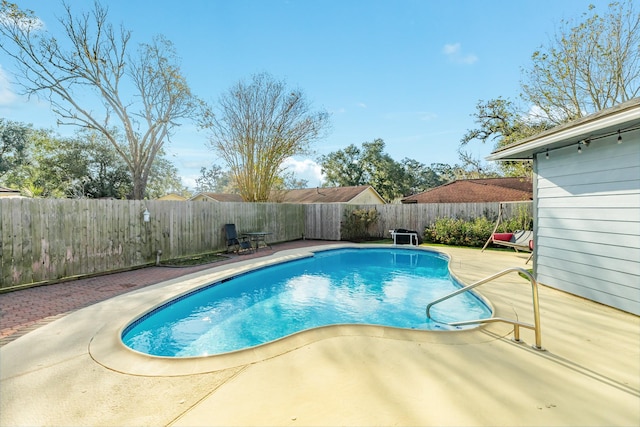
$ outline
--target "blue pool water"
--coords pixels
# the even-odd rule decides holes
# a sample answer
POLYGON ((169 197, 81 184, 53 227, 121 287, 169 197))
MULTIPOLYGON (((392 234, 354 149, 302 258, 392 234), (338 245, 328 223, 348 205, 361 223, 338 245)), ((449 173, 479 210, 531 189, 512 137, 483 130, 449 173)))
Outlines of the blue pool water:
MULTIPOLYGON (((412 329, 439 329, 443 326, 426 318, 425 309, 429 302, 460 287, 449 274, 447 257, 429 251, 394 248, 332 249, 317 253, 312 257, 263 268, 200 289, 165 304, 131 323, 123 332, 122 341, 134 350, 157 356, 186 357, 218 354, 260 345, 306 329, 335 324, 370 324, 412 329)), ((442 322, 468 320, 491 317, 491 310, 470 291, 433 306, 432 317, 442 322)))

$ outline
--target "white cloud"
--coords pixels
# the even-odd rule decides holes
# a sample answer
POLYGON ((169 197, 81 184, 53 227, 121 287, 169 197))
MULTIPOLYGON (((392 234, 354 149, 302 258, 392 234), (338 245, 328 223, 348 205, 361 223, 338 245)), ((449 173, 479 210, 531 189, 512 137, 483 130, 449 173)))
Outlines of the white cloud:
POLYGON ((196 180, 199 176, 190 175, 192 176, 180 176, 182 185, 186 187, 191 190, 195 189, 196 185, 196 180))
POLYGON ((462 48, 460 43, 456 43, 452 44, 445 44, 443 48, 443 53, 448 57, 450 61, 460 64, 466 64, 470 65, 478 61, 478 57, 474 54, 468 54, 463 52, 462 48))
POLYGON ((17 100, 17 96, 11 89, 11 84, 8 77, 6 73, 0 64, 0 106, 4 106, 9 105, 13 103, 17 100))
POLYGON ((358 107, 365 108, 366 110, 367 106, 365 103, 361 102, 356 105, 360 106, 358 107))
POLYGON ((445 55, 454 55, 459 54, 459 53, 461 47, 460 43, 457 43, 453 44, 445 44, 444 48, 443 49, 443 53, 445 53, 445 55))
POLYGON ((290 157, 283 162, 283 167, 295 174, 298 179, 303 179, 308 181, 309 186, 313 187, 321 184, 324 180, 320 165, 311 159, 297 159, 290 157))

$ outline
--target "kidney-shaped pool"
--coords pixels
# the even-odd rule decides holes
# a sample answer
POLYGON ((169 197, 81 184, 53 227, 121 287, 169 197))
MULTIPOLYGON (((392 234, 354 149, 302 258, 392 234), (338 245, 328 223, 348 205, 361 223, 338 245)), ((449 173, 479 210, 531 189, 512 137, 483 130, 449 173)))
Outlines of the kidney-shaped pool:
MULTIPOLYGON (((316 252, 314 256, 258 269, 218 282, 207 285, 163 304, 130 323, 122 333, 122 342, 136 351, 156 356, 187 357, 221 354, 265 344, 304 330, 335 324, 367 324, 409 329, 435 330, 445 328, 442 324, 426 318, 425 308, 428 303, 462 286, 450 275, 447 256, 429 251, 416 249, 374 247, 339 249, 316 252)), ((491 309, 473 292, 466 292, 433 307, 431 315, 441 323, 491 317, 491 309)))

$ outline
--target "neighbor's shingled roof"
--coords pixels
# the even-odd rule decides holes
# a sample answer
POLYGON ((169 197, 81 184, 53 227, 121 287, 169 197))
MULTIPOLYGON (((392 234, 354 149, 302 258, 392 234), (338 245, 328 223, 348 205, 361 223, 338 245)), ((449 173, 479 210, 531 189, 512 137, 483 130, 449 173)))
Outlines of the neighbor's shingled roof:
POLYGON ((285 192, 282 202, 287 203, 347 203, 369 188, 370 186, 364 185, 362 186, 332 187, 322 187, 306 189, 293 189, 285 192))
POLYGON ((201 192, 193 196, 188 200, 192 200, 201 195, 220 202, 244 202, 244 199, 239 194, 223 193, 201 192))
POLYGON ((495 178, 479 179, 457 180, 447 184, 402 199, 402 203, 475 203, 492 202, 515 201, 527 201, 533 199, 533 187, 532 182, 529 178, 507 177, 505 178, 495 178))

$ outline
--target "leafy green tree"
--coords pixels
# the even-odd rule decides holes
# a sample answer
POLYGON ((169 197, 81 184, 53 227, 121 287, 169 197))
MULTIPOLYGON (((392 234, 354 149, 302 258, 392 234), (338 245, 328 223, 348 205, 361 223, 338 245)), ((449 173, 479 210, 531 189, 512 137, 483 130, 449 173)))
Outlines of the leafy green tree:
POLYGON ((352 144, 341 150, 322 156, 319 161, 326 178, 325 186, 346 186, 369 185, 373 186, 385 200, 392 201, 442 185, 455 179, 464 177, 465 172, 462 167, 436 163, 427 166, 413 159, 405 158, 398 162, 394 160, 384 152, 385 142, 381 139, 377 139, 372 142, 364 142, 360 148, 352 144))
POLYGON ((402 163, 397 162, 384 152, 385 142, 381 139, 377 139, 371 142, 364 142, 361 149, 352 144, 341 150, 320 157, 320 164, 326 177, 325 186, 347 186, 370 185, 387 201, 395 200, 407 194, 410 190, 409 178, 402 163))
POLYGON ((201 167, 200 172, 201 175, 196 179, 196 192, 209 192, 222 193, 239 194, 238 189, 233 179, 231 172, 223 170, 221 166, 217 165, 213 165, 208 169, 205 167, 201 167))
POLYGON ((283 81, 279 81, 266 73, 253 75, 249 82, 240 81, 223 94, 219 101, 219 114, 210 114, 204 124, 211 132, 210 145, 226 163, 243 198, 247 201, 267 201, 276 182, 282 178, 282 164, 287 158, 295 155, 308 153, 311 145, 322 137, 329 124, 329 116, 325 111, 311 112, 310 106, 301 90, 290 90, 283 81))
MULTIPOLYGON (((441 175, 434 166, 434 164, 427 166, 413 159, 408 158, 404 158, 401 162, 403 165, 408 181, 408 192, 405 196, 422 192, 449 182, 449 177, 445 174, 441 175)), ((451 167, 448 165, 442 165, 445 166, 451 167)))
POLYGON ((432 188, 441 185, 445 184, 459 178, 458 172, 459 166, 452 166, 448 164, 440 163, 432 163, 429 167, 435 174, 438 178, 439 182, 434 183, 437 185, 431 185, 426 188, 432 188))
POLYGON ((369 178, 369 182, 379 193, 383 197, 388 201, 393 201, 409 194, 409 186, 408 177, 402 164, 396 161, 383 151, 385 144, 382 139, 377 139, 370 143, 363 143, 363 162, 366 174, 369 178))
POLYGON ((30 129, 26 136, 25 153, 25 161, 6 174, 5 181, 12 186, 22 189, 28 194, 39 197, 87 197, 92 198, 107 197, 124 198, 131 190, 131 180, 125 164, 112 149, 93 140, 79 137, 69 138, 60 137, 50 130, 38 129, 30 129))
MULTIPOLYGON (((25 138, 25 161, 8 171, 4 178, 4 182, 11 186, 22 190, 33 197, 78 198, 110 198, 123 199, 130 196, 133 186, 129 170, 125 162, 110 145, 104 143, 104 135, 93 131, 85 130, 77 132, 74 137, 61 137, 49 130, 28 128, 25 138)), ((153 198, 170 191, 181 192, 186 189, 181 185, 176 169, 164 156, 162 152, 156 158, 149 182, 147 197, 153 198)))
MULTIPOLYGON (((71 197, 103 198, 111 198, 122 199, 132 197, 133 182, 127 165, 114 148, 106 143, 104 135, 95 131, 83 130, 76 133, 75 144, 76 156, 80 159, 84 159, 85 168, 84 176, 77 178, 78 188, 71 193, 67 191, 71 197)), ((185 194, 189 193, 179 177, 177 168, 166 157, 164 150, 160 150, 153 163, 149 176, 145 194, 145 198, 154 199, 170 192, 185 194)), ((112 133, 118 136, 118 130, 113 128, 112 133)))
POLYGON ((83 162, 85 168, 83 174, 77 177, 74 186, 66 192, 70 197, 79 198, 109 198, 124 199, 131 195, 133 188, 131 177, 126 164, 113 147, 105 143, 103 134, 88 130, 81 130, 76 133, 75 148, 77 158, 83 162))
POLYGON ((18 188, 33 196, 44 197, 65 197, 69 188, 75 184, 76 179, 85 176, 86 168, 85 158, 81 156, 73 139, 57 137, 52 131, 40 129, 36 130, 30 129, 27 135, 25 147, 25 161, 17 167, 11 169, 4 177, 6 183, 13 187, 18 188))
POLYGON ((25 150, 27 133, 29 129, 26 125, 0 118, 0 177, 2 177, 5 173, 21 164, 26 158, 25 150))
POLYGON ((366 174, 363 162, 363 155, 361 149, 352 144, 345 148, 321 157, 319 162, 325 177, 325 186, 355 186, 368 184, 368 178, 366 174))
POLYGON ((185 195, 190 195, 189 190, 183 185, 177 169, 165 156, 165 152, 161 151, 154 161, 150 174, 145 197, 149 199, 156 199, 168 193, 175 193, 185 195))
POLYGON ((180 121, 198 116, 203 105, 191 92, 179 68, 177 55, 171 42, 161 37, 155 38, 151 44, 141 44, 135 56, 129 49, 131 32, 121 27, 117 32, 108 21, 107 9, 96 2, 92 13, 75 17, 69 5, 64 4, 64 12, 60 20, 60 40, 53 34, 49 34, 33 11, 20 9, 16 4, 3 0, 0 4, 0 48, 14 60, 18 81, 26 94, 39 96, 49 101, 61 124, 72 125, 99 132, 123 160, 129 170, 133 186, 132 196, 136 199, 143 199, 154 161, 180 121), (116 125, 122 138, 118 139, 111 131, 116 125))

